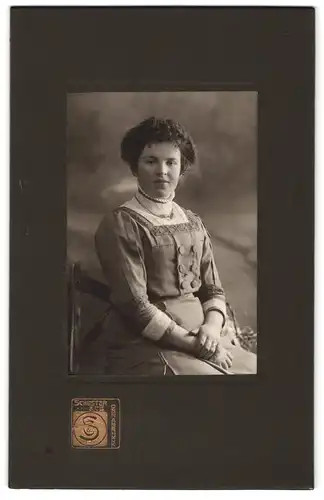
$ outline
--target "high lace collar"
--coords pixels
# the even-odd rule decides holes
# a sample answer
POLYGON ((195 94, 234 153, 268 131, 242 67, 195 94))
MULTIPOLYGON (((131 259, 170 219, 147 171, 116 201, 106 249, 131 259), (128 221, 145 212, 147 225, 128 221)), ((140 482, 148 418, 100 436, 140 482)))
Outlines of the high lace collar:
POLYGON ((150 213, 159 217, 168 217, 172 215, 173 205, 173 199, 176 193, 172 193, 170 197, 167 199, 154 198, 148 195, 144 192, 142 188, 138 187, 138 190, 136 194, 136 198, 142 207, 146 209, 150 213))

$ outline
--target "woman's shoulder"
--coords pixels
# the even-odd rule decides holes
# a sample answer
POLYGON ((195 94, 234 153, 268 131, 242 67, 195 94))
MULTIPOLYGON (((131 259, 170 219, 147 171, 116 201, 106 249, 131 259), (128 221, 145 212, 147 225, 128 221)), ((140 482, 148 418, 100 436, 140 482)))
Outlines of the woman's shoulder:
POLYGON ((197 213, 190 209, 182 207, 183 206, 178 205, 178 206, 185 214, 187 218, 189 223, 195 227, 203 232, 205 236, 211 237, 210 233, 204 221, 202 216, 198 215, 197 213))
POLYGON ((144 227, 148 226, 146 219, 144 218, 137 200, 135 196, 121 205, 117 207, 113 210, 113 216, 115 219, 117 221, 130 224, 136 226, 140 225, 140 226, 144 225, 144 227))
POLYGON ((134 236, 134 233, 138 234, 139 226, 136 214, 132 209, 131 205, 127 202, 106 212, 101 219, 94 237, 98 238, 102 237, 107 238, 113 234, 126 237, 134 236))
POLYGON ((124 220, 130 219, 132 203, 131 205, 132 200, 130 200, 120 205, 113 207, 109 210, 106 211, 103 215, 100 220, 99 227, 102 226, 110 226, 114 225, 115 222, 121 219, 126 219, 124 220))
POLYGON ((119 227, 122 227, 130 223, 132 219, 130 215, 127 210, 122 209, 122 207, 116 207, 109 212, 105 213, 100 220, 97 229, 97 233, 101 232, 105 232, 114 230, 119 227))
POLYGON ((203 226, 203 223, 201 217, 196 213, 190 209, 184 207, 174 202, 175 206, 176 204, 177 209, 181 210, 186 216, 189 222, 192 222, 200 225, 203 226))

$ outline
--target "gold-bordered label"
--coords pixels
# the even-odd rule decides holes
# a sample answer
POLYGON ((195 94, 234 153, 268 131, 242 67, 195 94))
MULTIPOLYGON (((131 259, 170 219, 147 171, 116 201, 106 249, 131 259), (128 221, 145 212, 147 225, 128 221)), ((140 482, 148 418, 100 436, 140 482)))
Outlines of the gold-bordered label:
POLYGON ((120 401, 116 398, 101 398, 97 399, 91 398, 74 398, 71 402, 71 443, 73 448, 95 448, 118 449, 120 446, 120 401))

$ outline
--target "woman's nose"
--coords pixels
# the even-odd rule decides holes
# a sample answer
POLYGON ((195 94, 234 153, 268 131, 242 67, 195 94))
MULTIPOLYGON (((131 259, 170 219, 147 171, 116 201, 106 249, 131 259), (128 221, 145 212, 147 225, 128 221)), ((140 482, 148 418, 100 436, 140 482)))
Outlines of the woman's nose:
POLYGON ((166 163, 167 162, 161 161, 159 162, 158 163, 158 173, 161 173, 159 174, 164 175, 168 173, 168 167, 166 163))

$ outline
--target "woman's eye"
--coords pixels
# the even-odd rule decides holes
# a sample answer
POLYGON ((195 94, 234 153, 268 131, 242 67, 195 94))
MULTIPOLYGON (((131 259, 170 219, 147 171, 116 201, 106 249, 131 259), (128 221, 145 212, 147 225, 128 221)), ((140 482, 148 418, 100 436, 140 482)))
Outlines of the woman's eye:
POLYGON ((174 160, 168 160, 167 163, 168 166, 173 166, 177 164, 178 163, 174 160))
POLYGON ((155 164, 154 163, 154 160, 148 159, 147 161, 146 159, 146 164, 151 165, 155 164))

